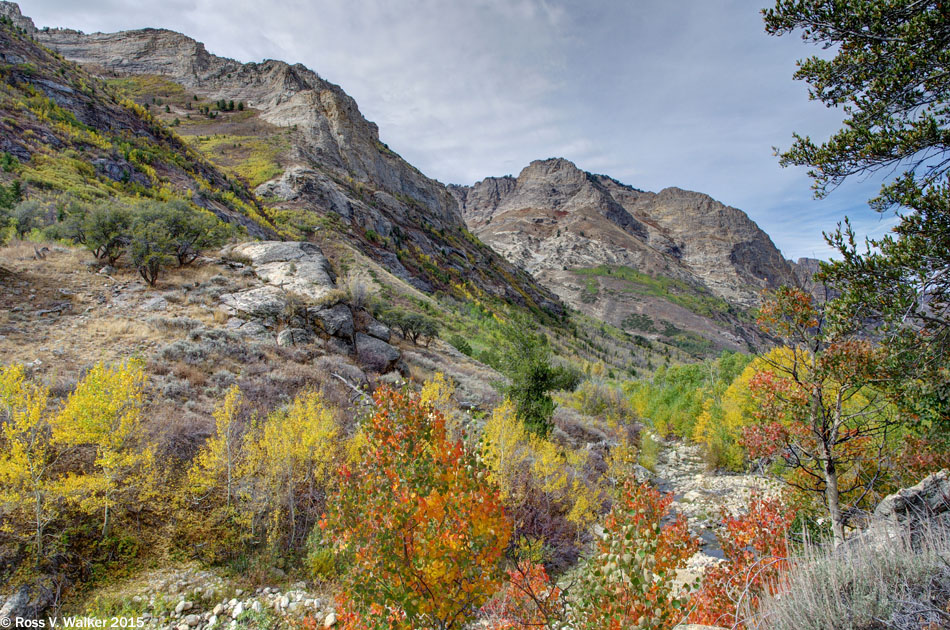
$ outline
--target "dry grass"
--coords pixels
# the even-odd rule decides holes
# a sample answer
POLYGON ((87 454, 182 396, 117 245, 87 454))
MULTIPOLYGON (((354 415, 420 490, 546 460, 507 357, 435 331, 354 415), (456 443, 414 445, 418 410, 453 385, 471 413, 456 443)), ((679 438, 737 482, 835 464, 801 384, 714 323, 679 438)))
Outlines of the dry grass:
POLYGON ((912 544, 909 535, 889 540, 864 536, 851 541, 838 550, 823 548, 811 549, 793 561, 785 583, 773 596, 762 601, 755 622, 748 625, 762 630, 912 630, 946 628, 950 617, 947 612, 950 601, 950 527, 945 523, 932 521, 916 533, 912 544))

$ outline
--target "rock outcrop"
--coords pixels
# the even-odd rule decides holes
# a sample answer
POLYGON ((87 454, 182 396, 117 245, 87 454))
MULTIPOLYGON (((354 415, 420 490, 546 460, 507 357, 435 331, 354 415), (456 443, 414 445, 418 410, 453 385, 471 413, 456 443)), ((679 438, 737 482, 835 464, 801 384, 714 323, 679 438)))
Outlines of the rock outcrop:
POLYGON ((606 176, 584 172, 565 159, 535 160, 516 177, 488 178, 470 187, 449 187, 460 203, 471 230, 507 258, 522 266, 572 306, 631 331, 638 329, 629 323, 641 323, 640 332, 649 334, 651 327, 662 328, 667 322, 705 338, 717 347, 744 349, 757 341, 754 329, 727 315, 730 305, 738 312, 758 304, 762 290, 776 287, 792 278, 793 270, 765 233, 742 211, 722 204, 705 195, 669 187, 657 194, 638 190, 606 176), (626 267, 676 287, 663 286, 665 292, 691 292, 699 299, 694 309, 684 300, 665 300, 647 287, 623 286, 617 279, 580 276, 574 270, 600 267, 626 267), (723 301, 722 313, 709 313, 707 297, 723 301))
POLYGON ((950 512, 950 471, 945 469, 930 475, 915 485, 901 490, 884 498, 878 505, 872 515, 869 530, 873 536, 889 536, 918 533, 922 526, 933 524, 935 518, 945 520, 950 512))
POLYGON ((384 374, 395 369, 406 371, 400 351, 390 343, 391 333, 388 327, 377 321, 366 309, 354 307, 345 301, 345 294, 337 289, 332 268, 320 248, 309 242, 262 241, 226 246, 221 253, 224 260, 230 260, 232 265, 243 267, 245 263, 260 281, 240 290, 220 294, 218 298, 222 309, 230 318, 227 322, 227 329, 242 336, 275 340, 280 347, 306 346, 320 342, 331 352, 352 356, 360 366, 369 371, 384 374))

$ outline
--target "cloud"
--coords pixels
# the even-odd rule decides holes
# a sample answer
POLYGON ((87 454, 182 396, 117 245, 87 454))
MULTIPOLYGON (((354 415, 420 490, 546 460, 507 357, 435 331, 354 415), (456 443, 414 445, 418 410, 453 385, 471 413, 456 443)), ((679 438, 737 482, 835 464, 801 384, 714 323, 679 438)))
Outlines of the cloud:
POLYGON ((428 175, 445 182, 470 183, 490 175, 517 173, 531 160, 561 155, 586 169, 607 174, 641 189, 658 190, 671 185, 701 191, 749 213, 789 257, 829 254, 821 235, 849 212, 871 234, 886 229, 864 203, 878 184, 848 186, 821 203, 810 198, 810 183, 802 169, 780 169, 771 146, 788 146, 793 130, 823 138, 839 125, 841 114, 808 101, 806 87, 792 80, 795 59, 814 53, 794 37, 767 37, 756 7, 745 0, 676 3, 660 0, 597 3, 584 0, 360 0, 274 0, 265 6, 256 0, 176 0, 144 4, 130 0, 31 0, 20 7, 39 24, 108 31, 149 26, 173 28, 204 42, 211 52, 245 61, 276 58, 305 64, 353 95, 365 116, 378 123, 383 141, 428 175))

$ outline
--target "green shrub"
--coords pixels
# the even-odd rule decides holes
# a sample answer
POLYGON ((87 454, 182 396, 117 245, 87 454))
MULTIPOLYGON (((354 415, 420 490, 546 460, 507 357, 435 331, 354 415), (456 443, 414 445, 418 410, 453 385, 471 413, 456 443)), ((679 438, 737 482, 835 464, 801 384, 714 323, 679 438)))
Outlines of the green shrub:
POLYGON ((511 380, 503 390, 516 406, 518 416, 529 430, 541 436, 546 436, 552 427, 551 418, 556 406, 549 392, 560 390, 574 390, 580 382, 580 374, 571 368, 553 364, 553 352, 545 334, 537 331, 535 325, 526 317, 518 317, 503 330, 504 341, 507 346, 500 360, 500 369, 511 380))
POLYGON ((459 334, 455 333, 449 337, 448 342, 451 345, 460 352, 468 356, 473 356, 473 350, 470 344, 459 334))

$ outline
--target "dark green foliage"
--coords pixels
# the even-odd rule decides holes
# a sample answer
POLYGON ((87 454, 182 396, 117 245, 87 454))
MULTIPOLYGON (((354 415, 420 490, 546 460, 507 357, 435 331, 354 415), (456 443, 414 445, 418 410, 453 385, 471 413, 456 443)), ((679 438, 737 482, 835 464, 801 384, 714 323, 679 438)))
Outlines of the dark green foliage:
POLYGON ((834 2, 807 0, 780 0, 773 9, 764 12, 767 33, 779 36, 799 30, 804 41, 836 50, 832 58, 814 56, 801 61, 794 78, 808 82, 810 97, 830 107, 843 107, 847 116, 841 129, 821 145, 796 133, 793 147, 781 154, 782 165, 809 165, 817 196, 824 196, 851 175, 906 166, 903 176, 883 190, 878 202, 886 207, 899 200, 892 197, 908 182, 917 182, 925 187, 941 179, 950 165, 940 157, 946 154, 950 140, 947 128, 950 100, 950 5, 932 0, 842 0, 834 2))
POLYGON ((18 179, 8 186, 0 185, 0 210, 7 210, 11 209, 22 200, 22 185, 18 179))
POLYGON ((84 204, 73 200, 59 210, 59 221, 46 230, 49 237, 70 240, 84 245, 99 259, 114 264, 127 251, 132 263, 146 281, 154 285, 162 268, 174 263, 182 266, 192 263, 198 256, 201 250, 222 245, 230 235, 231 230, 211 213, 178 200, 166 202, 146 201, 136 206, 129 206, 117 202, 107 205, 84 204))
POLYGON ((153 287, 159 276, 161 269, 174 261, 176 248, 174 238, 169 228, 169 222, 166 210, 161 204, 149 204, 136 212, 132 223, 128 248, 131 261, 140 274, 153 287))
POLYGON ((425 315, 400 309, 391 309, 378 314, 379 320, 392 328, 397 329, 402 337, 417 345, 421 340, 427 347, 432 339, 438 336, 439 328, 435 320, 425 315))
POLYGON ((519 417, 528 429, 541 436, 546 436, 552 428, 551 419, 556 405, 549 393, 558 390, 575 390, 581 379, 581 374, 570 368, 552 363, 553 351, 546 336, 525 316, 519 316, 503 331, 506 347, 501 358, 499 368, 511 381, 503 391, 515 404, 519 417))
POLYGON ((18 170, 19 166, 19 162, 16 157, 7 152, 3 152, 0 156, 0 167, 5 172, 14 172, 18 170))
MULTIPOLYGON (((76 240, 90 250, 98 260, 107 260, 110 265, 114 265, 121 256, 128 244, 132 217, 131 210, 126 206, 118 204, 95 206, 84 212, 82 217, 78 224, 78 229, 74 232, 76 240)), ((80 210, 85 210, 85 206, 81 206, 80 210)))
POLYGON ((950 265, 950 75, 950 4, 931 0, 848 0, 825 2, 783 0, 764 13, 767 32, 778 36, 800 30, 803 40, 835 50, 833 57, 803 59, 794 77, 810 84, 810 97, 830 107, 842 108, 846 116, 843 127, 822 144, 796 134, 792 147, 780 155, 782 165, 808 165, 817 197, 823 197, 848 178, 879 172, 898 175, 887 181, 870 204, 880 212, 896 209, 901 221, 888 236, 859 244, 848 220, 825 239, 840 253, 840 260, 824 265, 818 277, 841 293, 829 311, 836 322, 868 321, 889 354, 883 378, 897 403, 927 425, 950 418, 950 265))
POLYGON ((143 208, 154 208, 161 219, 161 224, 171 240, 171 252, 180 267, 190 264, 199 256, 201 250, 222 246, 230 234, 226 225, 209 212, 197 210, 183 201, 175 200, 168 202, 149 202, 143 208))
POLYGON ((448 340, 449 344, 451 345, 460 352, 468 356, 473 356, 473 350, 471 346, 465 338, 458 334, 452 334, 448 340))
POLYGON ((50 224, 54 218, 51 208, 47 205, 34 200, 28 200, 19 203, 8 213, 15 233, 18 238, 22 239, 34 229, 41 229, 50 224))

